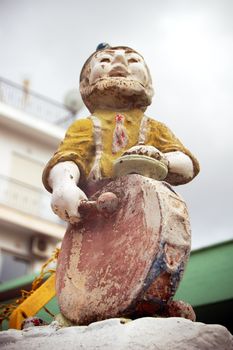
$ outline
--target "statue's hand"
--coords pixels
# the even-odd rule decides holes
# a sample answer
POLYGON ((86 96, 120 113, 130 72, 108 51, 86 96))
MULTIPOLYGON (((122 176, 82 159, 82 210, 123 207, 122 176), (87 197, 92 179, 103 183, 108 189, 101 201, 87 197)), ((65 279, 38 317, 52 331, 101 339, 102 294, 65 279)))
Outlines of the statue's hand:
POLYGON ((180 151, 175 151, 171 152, 165 153, 165 157, 167 158, 168 164, 168 173, 166 179, 164 180, 172 185, 177 185, 184 184, 192 180, 195 175, 194 170, 193 163, 190 157, 180 151))
POLYGON ((52 195, 51 206, 55 214, 57 214, 60 218, 73 224, 80 220, 80 216, 78 210, 81 201, 87 199, 85 193, 77 186, 80 176, 79 168, 74 162, 70 161, 67 161, 56 164, 51 170, 49 176, 49 184, 52 189, 52 195))
POLYGON ((82 200, 88 200, 85 194, 75 183, 69 182, 54 188, 52 195, 51 206, 55 214, 56 214, 62 219, 72 224, 77 223, 80 219, 80 215, 78 211, 78 208, 82 200))

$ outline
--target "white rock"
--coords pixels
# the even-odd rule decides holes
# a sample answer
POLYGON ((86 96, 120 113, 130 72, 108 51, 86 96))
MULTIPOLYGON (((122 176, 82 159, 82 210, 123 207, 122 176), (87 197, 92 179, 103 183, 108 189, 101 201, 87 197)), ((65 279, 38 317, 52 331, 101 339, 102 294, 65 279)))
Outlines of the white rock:
POLYGON ((117 349, 118 350, 130 349, 135 350, 139 349, 158 350, 229 350, 233 350, 233 337, 227 329, 220 325, 208 325, 197 322, 194 323, 186 319, 180 318, 152 318, 148 317, 139 319, 123 324, 118 318, 93 323, 88 326, 80 326, 64 328, 59 328, 57 321, 48 326, 34 327, 19 331, 11 329, 0 333, 0 346, 1 350, 38 349, 61 350, 65 349, 74 350, 92 350, 96 349, 111 350, 117 349))

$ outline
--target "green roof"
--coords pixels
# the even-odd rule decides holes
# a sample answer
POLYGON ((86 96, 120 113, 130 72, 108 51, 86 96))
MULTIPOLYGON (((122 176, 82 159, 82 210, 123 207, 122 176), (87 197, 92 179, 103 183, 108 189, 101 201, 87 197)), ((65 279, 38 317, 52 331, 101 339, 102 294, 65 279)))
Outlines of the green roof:
POLYGON ((38 274, 34 274, 36 273, 28 275, 27 275, 17 278, 7 281, 1 284, 0 285, 0 293, 11 290, 13 289, 22 288, 22 286, 32 283, 32 282, 38 274))
POLYGON ((195 251, 193 251, 182 281, 179 287, 175 297, 176 300, 181 300, 189 302, 193 306, 205 305, 226 300, 233 299, 233 241, 229 241, 220 244, 195 251))

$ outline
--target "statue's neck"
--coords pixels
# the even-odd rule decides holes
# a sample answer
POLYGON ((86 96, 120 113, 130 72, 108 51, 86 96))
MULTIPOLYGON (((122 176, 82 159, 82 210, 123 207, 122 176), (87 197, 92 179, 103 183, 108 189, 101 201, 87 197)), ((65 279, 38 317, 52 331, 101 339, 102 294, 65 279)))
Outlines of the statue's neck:
POLYGON ((114 121, 117 114, 122 114, 127 121, 129 122, 136 123, 136 121, 140 121, 144 114, 144 112, 140 109, 123 110, 115 109, 110 110, 102 109, 97 109, 91 114, 102 120, 109 121, 114 121))

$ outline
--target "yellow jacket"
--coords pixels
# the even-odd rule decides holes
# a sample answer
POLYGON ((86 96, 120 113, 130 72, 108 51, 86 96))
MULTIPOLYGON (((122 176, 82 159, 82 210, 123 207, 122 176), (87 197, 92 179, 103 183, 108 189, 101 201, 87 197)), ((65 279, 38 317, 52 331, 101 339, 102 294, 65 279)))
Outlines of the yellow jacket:
POLYGON ((192 160, 194 168, 194 177, 199 171, 199 166, 198 162, 188 149, 186 149, 170 130, 162 123, 153 119, 145 117, 143 112, 138 109, 133 110, 122 112, 124 116, 124 127, 127 133, 128 139, 127 145, 114 154, 112 151, 113 136, 116 125, 115 118, 118 112, 114 111, 99 110, 95 111, 94 115, 88 118, 75 121, 69 128, 64 139, 52 158, 48 163, 43 174, 43 183, 47 190, 51 192, 51 189, 48 183, 48 177, 50 169, 59 162, 68 161, 73 161, 78 165, 81 175, 80 184, 85 184, 93 166, 97 155, 97 146, 101 151, 99 164, 102 178, 111 178, 113 175, 113 162, 124 153, 127 149, 138 144, 140 138, 144 138, 144 145, 152 145, 164 153, 175 151, 180 151, 189 156, 192 160), (99 129, 99 142, 96 138, 99 129), (144 120, 144 126, 141 125, 144 120), (98 147, 98 142, 101 143, 98 147))

